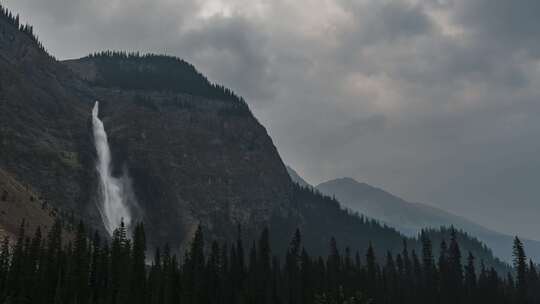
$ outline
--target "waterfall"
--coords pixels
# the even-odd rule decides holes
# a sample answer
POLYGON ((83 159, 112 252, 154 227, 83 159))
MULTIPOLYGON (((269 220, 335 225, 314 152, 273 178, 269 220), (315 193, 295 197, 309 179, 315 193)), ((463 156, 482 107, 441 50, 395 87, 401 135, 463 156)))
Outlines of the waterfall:
POLYGON ((99 111, 99 102, 96 101, 92 111, 92 120, 94 140, 98 158, 96 166, 99 177, 100 202, 97 204, 105 227, 111 236, 113 231, 120 226, 122 220, 129 227, 131 220, 131 216, 130 211, 127 205, 128 201, 127 188, 125 180, 128 180, 125 176, 118 178, 112 176, 111 154, 106 132, 103 123, 98 117, 99 111))

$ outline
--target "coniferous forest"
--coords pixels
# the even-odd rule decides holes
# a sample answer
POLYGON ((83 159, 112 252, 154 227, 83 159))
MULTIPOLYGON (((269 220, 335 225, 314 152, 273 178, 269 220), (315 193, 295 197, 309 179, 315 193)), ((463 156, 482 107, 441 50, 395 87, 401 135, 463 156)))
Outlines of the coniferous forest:
POLYGON ((330 240, 328 256, 324 257, 311 256, 303 247, 301 233, 296 231, 285 254, 280 258, 272 252, 269 241, 269 230, 264 228, 257 242, 243 244, 240 228, 237 241, 227 244, 205 241, 200 226, 183 257, 178 257, 166 246, 148 255, 143 224, 138 224, 129 236, 125 225, 118 228, 109 242, 95 232, 92 237, 81 222, 74 233, 66 234, 59 219, 45 236, 39 228, 29 237, 22 223, 17 240, 11 242, 6 238, 3 243, 0 256, 0 292, 2 303, 150 303, 154 304, 185 303, 337 303, 538 303, 540 296, 538 273, 533 263, 527 261, 522 243, 517 237, 514 246, 516 274, 501 274, 485 267, 475 269, 474 256, 461 252, 455 237, 441 243, 440 256, 433 256, 431 241, 426 237, 422 238, 422 252, 409 251, 405 242, 401 252, 389 253, 384 261, 376 259, 376 248, 369 246, 367 252, 353 254, 350 250, 339 251, 335 239, 330 240), (467 254, 467 263, 462 264, 462 254, 467 254))

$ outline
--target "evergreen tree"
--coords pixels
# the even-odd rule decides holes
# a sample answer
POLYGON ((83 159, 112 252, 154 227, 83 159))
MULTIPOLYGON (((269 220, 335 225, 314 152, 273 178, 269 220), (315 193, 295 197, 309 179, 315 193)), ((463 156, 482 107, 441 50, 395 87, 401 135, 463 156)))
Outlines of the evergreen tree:
POLYGON ((372 245, 370 241, 366 255, 367 279, 367 289, 368 295, 373 296, 376 294, 376 290, 377 286, 376 284, 377 276, 377 271, 376 258, 374 250, 372 245))
POLYGON ((472 253, 469 252, 467 260, 467 264, 465 267, 464 285, 465 287, 465 298, 467 299, 466 303, 477 303, 478 300, 476 296, 477 284, 477 280, 475 266, 475 259, 472 253))
POLYGON ((72 266, 69 280, 73 282, 73 301, 77 303, 84 304, 88 302, 89 296, 88 284, 89 280, 89 260, 87 239, 88 239, 84 225, 81 220, 77 228, 74 245, 72 260, 73 265, 72 266))
POLYGON ((90 298, 90 302, 93 304, 97 304, 101 302, 102 276, 101 270, 102 266, 102 251, 100 247, 101 245, 101 239, 97 230, 94 234, 91 245, 91 263, 89 279, 89 285, 91 297, 90 298))
POLYGON ((9 237, 5 236, 2 244, 0 256, 0 302, 4 302, 6 297, 8 277, 10 264, 10 257, 11 255, 9 243, 9 237))
POLYGON ((256 289, 256 296, 257 302, 263 304, 265 303, 270 304, 272 299, 270 287, 271 273, 271 254, 269 240, 269 232, 267 227, 265 227, 262 232, 258 242, 257 258, 256 279, 257 284, 256 289))
POLYGON ((301 303, 301 298, 302 296, 300 290, 301 286, 300 281, 300 271, 299 266, 301 250, 301 236, 298 228, 295 232, 294 236, 290 243, 289 248, 286 255, 285 264, 285 271, 287 282, 288 304, 294 304, 301 303))
POLYGON ((514 267, 516 270, 516 282, 517 286, 516 290, 517 294, 517 303, 526 303, 527 291, 527 262, 525 253, 523 245, 521 241, 518 237, 514 238, 513 250, 514 260, 513 258, 514 267))
POLYGON ((336 239, 333 236, 330 241, 330 253, 327 260, 327 267, 326 265, 327 272, 327 276, 326 280, 327 288, 334 294, 329 296, 335 296, 339 288, 340 284, 341 261, 341 258, 336 239))
POLYGON ((461 260, 462 259, 460 250, 455 229, 452 228, 451 235, 451 239, 449 248, 448 253, 448 282, 449 290, 453 303, 461 303, 461 296, 463 277, 463 268, 461 260))
POLYGON ((141 223, 136 225, 133 234, 133 250, 131 259, 132 263, 131 268, 131 285, 130 289, 132 290, 130 303, 135 304, 142 304, 145 302, 146 288, 146 240, 143 224, 141 223))
POLYGON ((431 241, 427 235, 422 231, 420 238, 422 245, 423 276, 422 277, 422 285, 425 291, 424 294, 424 303, 434 303, 436 300, 436 285, 437 283, 436 270, 433 253, 432 252, 432 245, 431 241))
POLYGON ((8 299, 15 303, 21 303, 25 301, 23 274, 25 262, 25 255, 24 246, 26 238, 25 231, 26 222, 23 220, 20 226, 18 234, 17 241, 13 250, 13 256, 9 270, 8 283, 8 299))
POLYGON ((243 271, 243 247, 240 236, 231 246, 212 241, 207 258, 201 226, 196 232, 181 266, 174 252, 166 245, 162 249, 157 247, 152 265, 148 268, 145 262, 145 238, 143 225, 137 223, 129 240, 125 225, 121 225, 114 233, 110 246, 96 233, 90 241, 83 223, 65 235, 66 245, 62 244, 62 228, 60 224, 52 226, 44 242, 40 229, 36 229, 32 238, 26 236, 27 225, 22 224, 12 250, 6 238, 0 253, 0 281, 2 302, 16 304, 74 303, 103 304, 130 303, 153 304, 194 303, 208 304, 311 303, 381 303, 390 304, 405 303, 444 303, 537 304, 540 296, 537 266, 525 257, 525 250, 517 237, 514 246, 516 271, 514 276, 510 273, 500 276, 492 266, 488 269, 482 260, 477 274, 475 267, 475 257, 469 251, 464 269, 458 259, 461 255, 457 237, 453 235, 448 248, 443 240, 437 268, 434 262, 430 241, 421 236, 421 244, 416 243, 410 253, 405 241, 402 251, 394 257, 391 252, 387 252, 383 264, 376 261, 380 259, 371 243, 368 243, 364 264, 357 251, 353 257, 348 246, 341 255, 334 238, 330 243, 330 252, 326 261, 321 257, 311 257, 301 245, 300 231, 296 231, 285 254, 284 264, 271 252, 268 229, 263 230, 257 242, 253 242, 247 270, 243 271), (415 248, 422 248, 422 257, 417 256, 415 248), (427 282, 431 275, 437 281, 427 282))
POLYGON ((451 278, 449 260, 448 254, 449 256, 448 248, 444 239, 441 243, 440 247, 438 263, 439 273, 439 291, 440 289, 439 298, 441 303, 451 303, 451 278))

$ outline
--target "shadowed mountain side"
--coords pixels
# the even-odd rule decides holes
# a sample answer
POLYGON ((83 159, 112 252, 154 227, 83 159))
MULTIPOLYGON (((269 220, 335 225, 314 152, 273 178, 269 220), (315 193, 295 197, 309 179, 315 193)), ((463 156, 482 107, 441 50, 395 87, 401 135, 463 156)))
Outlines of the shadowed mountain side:
POLYGON ((20 183, 4 170, 0 169, 0 237, 8 236, 11 240, 15 240, 23 220, 25 221, 27 231, 33 232, 39 225, 44 233, 51 227, 58 214, 59 210, 53 207, 46 201, 28 187, 20 183))

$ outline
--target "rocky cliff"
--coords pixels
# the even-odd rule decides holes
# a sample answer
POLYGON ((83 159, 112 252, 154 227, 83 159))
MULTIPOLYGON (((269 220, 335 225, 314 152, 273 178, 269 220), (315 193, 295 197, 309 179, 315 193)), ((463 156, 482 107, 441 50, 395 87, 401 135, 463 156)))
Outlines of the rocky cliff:
POLYGON ((90 125, 91 108, 95 100, 100 100, 102 107, 100 115, 108 132, 116 174, 126 168, 130 175, 138 203, 134 211, 146 224, 151 242, 178 247, 187 239, 198 224, 202 224, 212 238, 227 238, 236 233, 236 224, 242 224, 249 231, 256 231, 274 215, 287 216, 295 212, 290 209, 291 185, 285 168, 270 138, 243 101, 228 90, 210 83, 189 64, 174 58, 163 56, 151 56, 140 62, 141 57, 103 56, 62 63, 48 55, 30 32, 22 30, 4 13, 0 19, 0 166, 23 183, 30 185, 47 201, 84 219, 95 227, 100 227, 100 217, 96 207, 98 196, 95 162, 96 157, 90 125), (127 76, 134 74, 129 69, 139 70, 147 86, 141 88, 127 76), (170 75, 171 69, 162 69, 164 64, 180 74, 170 75), (152 82, 163 75, 167 81, 152 82))

